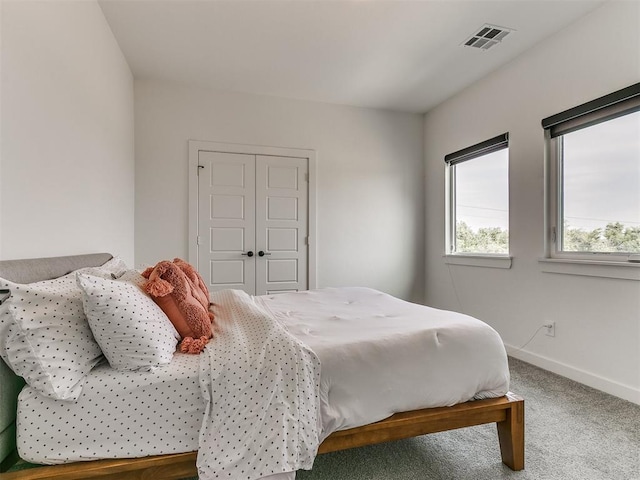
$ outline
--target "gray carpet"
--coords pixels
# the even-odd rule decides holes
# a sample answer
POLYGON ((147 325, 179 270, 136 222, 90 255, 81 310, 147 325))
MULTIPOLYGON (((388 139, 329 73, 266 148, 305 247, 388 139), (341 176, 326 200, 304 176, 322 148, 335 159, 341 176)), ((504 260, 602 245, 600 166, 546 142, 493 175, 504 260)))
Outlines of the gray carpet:
POLYGON ((317 456, 312 471, 298 471, 295 480, 498 480, 503 479, 526 480, 640 480, 640 406, 619 399, 514 359, 510 358, 511 390, 525 398, 525 471, 513 472, 501 463, 497 434, 495 425, 479 426, 317 456))

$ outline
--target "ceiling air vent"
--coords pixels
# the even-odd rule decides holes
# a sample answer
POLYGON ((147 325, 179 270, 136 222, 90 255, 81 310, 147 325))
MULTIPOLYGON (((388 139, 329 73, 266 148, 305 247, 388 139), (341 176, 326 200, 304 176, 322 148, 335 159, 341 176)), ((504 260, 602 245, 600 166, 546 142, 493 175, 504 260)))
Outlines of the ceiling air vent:
POLYGON ((485 24, 473 35, 466 40, 463 45, 469 47, 477 48, 483 50, 487 50, 501 42, 506 36, 515 30, 511 29, 485 24))

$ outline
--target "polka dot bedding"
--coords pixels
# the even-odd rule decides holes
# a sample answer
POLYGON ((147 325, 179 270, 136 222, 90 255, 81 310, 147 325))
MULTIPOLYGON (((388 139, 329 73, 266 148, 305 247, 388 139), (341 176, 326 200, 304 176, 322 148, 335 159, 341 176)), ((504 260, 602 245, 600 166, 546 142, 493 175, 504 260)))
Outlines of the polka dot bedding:
POLYGON ((93 369, 86 379, 82 393, 76 402, 62 402, 40 395, 34 388, 26 387, 20 394, 17 413, 18 433, 18 452, 25 461, 44 464, 57 464, 86 460, 144 456, 195 451, 198 447, 198 436, 204 411, 204 405, 198 383, 198 356, 176 353, 170 364, 149 372, 133 372, 117 371, 104 362, 93 369))
POLYGON ((197 464, 200 479, 235 479, 252 480, 275 474, 311 468, 319 442, 321 430, 320 413, 320 363, 315 353, 286 331, 273 315, 255 302, 254 298, 241 291, 226 290, 213 294, 212 298, 214 315, 217 319, 216 335, 200 356, 200 382, 206 406, 200 437, 197 464))
POLYGON ((204 353, 198 356, 176 353, 169 364, 150 372, 133 372, 117 371, 104 362, 90 371, 77 402, 61 402, 43 396, 34 388, 26 387, 20 394, 18 409, 18 450, 21 458, 35 463, 54 464, 105 458, 138 457, 199 450, 200 478, 255 479, 302 468, 311 468, 320 435, 319 400, 320 365, 316 356, 298 340, 288 334, 274 318, 261 309, 244 292, 226 292, 214 294, 214 311, 218 317, 216 334, 204 353), (247 301, 249 306, 237 306, 247 301))
POLYGON ((111 366, 118 370, 149 370, 170 363, 180 336, 171 322, 160 308, 140 287, 145 280, 139 272, 131 269, 116 280, 106 279, 82 273, 77 275, 77 282, 82 292, 84 309, 93 335, 111 366))
MULTIPOLYGON (((18 284, 0 278, 0 288, 10 288, 11 296, 0 308, 0 355, 15 373, 24 378, 28 384, 43 394, 57 399, 73 401, 80 395, 85 377, 100 360, 103 355, 93 336, 83 310, 82 295, 76 284, 76 272, 58 278, 29 284, 18 284)), ((117 256, 101 267, 86 268, 79 271, 107 277, 122 271, 127 266, 117 256)))

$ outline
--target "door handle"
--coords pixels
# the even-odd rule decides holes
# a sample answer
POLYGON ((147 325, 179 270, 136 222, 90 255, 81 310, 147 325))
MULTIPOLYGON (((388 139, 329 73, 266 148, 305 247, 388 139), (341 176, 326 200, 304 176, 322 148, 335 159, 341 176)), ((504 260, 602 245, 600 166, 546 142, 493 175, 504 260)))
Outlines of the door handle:
POLYGON ((249 251, 245 253, 240 254, 244 256, 253 257, 254 253, 253 251, 249 251))
POLYGON ((261 251, 258 252, 258 256, 262 257, 266 255, 271 255, 271 253, 267 252, 265 252, 261 250, 261 251))

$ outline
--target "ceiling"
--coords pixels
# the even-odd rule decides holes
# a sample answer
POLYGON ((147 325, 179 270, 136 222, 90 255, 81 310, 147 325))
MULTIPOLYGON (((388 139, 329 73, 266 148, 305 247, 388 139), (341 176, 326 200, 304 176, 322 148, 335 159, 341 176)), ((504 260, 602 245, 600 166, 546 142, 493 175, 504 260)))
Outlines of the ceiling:
POLYGON ((295 0, 283 1, 261 0, 99 0, 101 7, 136 79, 158 79, 220 90, 268 95, 322 102, 423 113, 488 74, 604 3, 600 0, 480 0, 366 1, 295 0), (464 42, 486 23, 516 30, 488 51, 463 46, 464 42))

